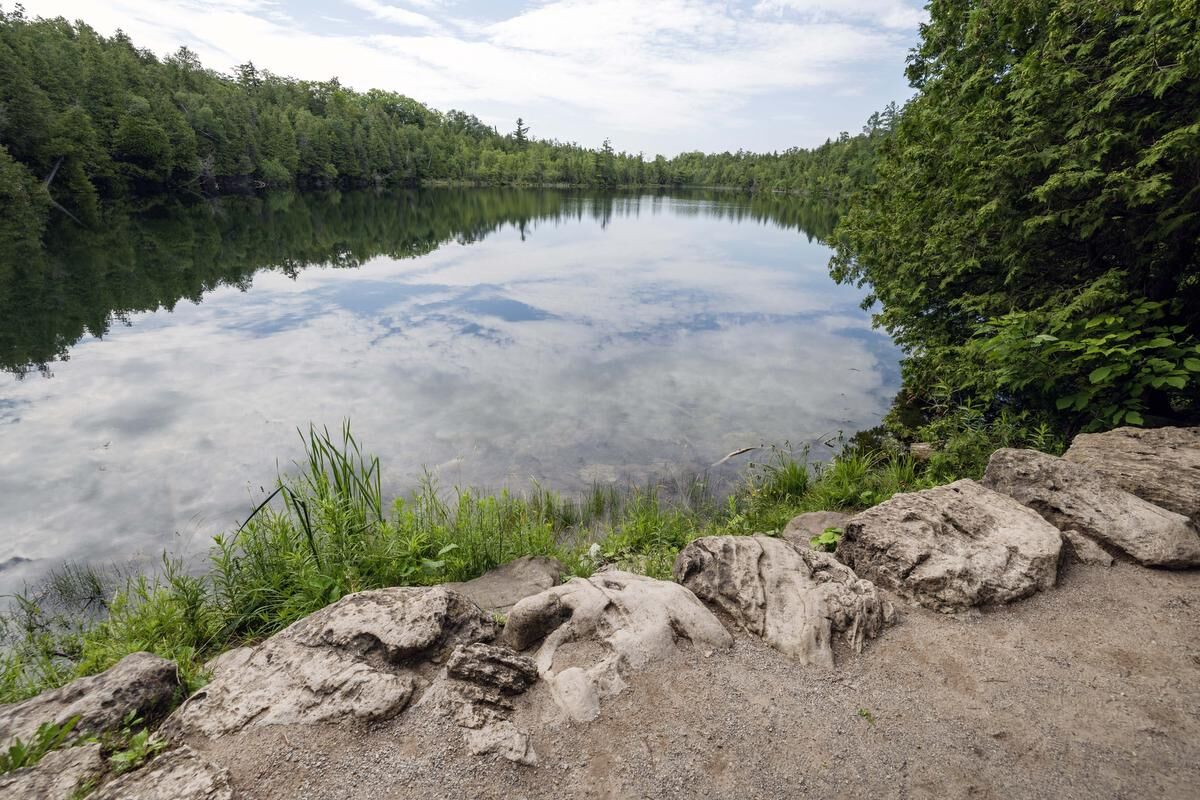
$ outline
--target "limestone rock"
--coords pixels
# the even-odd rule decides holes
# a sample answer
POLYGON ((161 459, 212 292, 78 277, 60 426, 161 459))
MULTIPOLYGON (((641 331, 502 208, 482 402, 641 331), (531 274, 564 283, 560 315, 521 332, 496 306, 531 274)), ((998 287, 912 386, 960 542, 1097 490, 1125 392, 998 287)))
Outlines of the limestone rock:
POLYGON ((1035 451, 1004 448, 991 455, 983 481, 985 485, 1009 495, 1035 511, 1062 530, 1074 530, 1128 554, 1141 564, 1153 566, 1179 567, 1200 565, 1200 534, 1186 517, 1164 509, 1118 488, 1089 466, 1035 451))
POLYGON ((790 520, 780 535, 780 538, 804 548, 811 549, 810 541, 821 534, 828 528, 844 528, 846 522, 850 519, 851 515, 842 512, 826 511, 802 513, 790 520))
POLYGON ((543 556, 523 556, 496 568, 470 581, 444 584, 444 588, 460 592, 486 611, 506 614, 518 601, 557 585, 566 571, 564 566, 555 559, 543 556))
POLYGON ((59 688, 47 691, 24 701, 0 707, 0 748, 6 748, 15 737, 28 742, 41 724, 48 722, 64 723, 77 715, 79 720, 72 732, 72 738, 118 729, 127 714, 132 713, 151 718, 169 704, 178 686, 177 668, 174 663, 149 653, 140 652, 128 655, 103 673, 77 679, 59 688))
POLYGON ((462 595, 441 587, 380 589, 353 594, 299 621, 256 647, 233 651, 212 662, 212 681, 185 702, 163 727, 169 735, 193 732, 215 737, 250 725, 305 724, 354 718, 372 720, 391 718, 402 711, 441 661, 458 645, 494 639, 496 629, 491 617, 462 595))
POLYGON ((183 746, 158 756, 145 767, 121 776, 103 786, 96 793, 88 795, 89 800, 232 800, 235 796, 231 779, 228 771, 211 762, 189 747, 183 746))
POLYGON ((104 771, 104 764, 99 743, 58 749, 47 754, 34 766, 20 769, 0 776, 0 797, 11 798, 38 798, 42 800, 71 800, 78 789, 90 781, 98 780, 104 771))
POLYGON ((1036 513, 1007 496, 992 491, 971 480, 960 480, 950 485, 899 495, 852 518, 847 524, 835 556, 858 575, 936 611, 952 612, 979 605, 1006 603, 1054 586, 1061 547, 1061 534, 1036 513))
POLYGON ((500 641, 520 651, 537 646, 533 656, 542 679, 548 683, 555 702, 572 720, 589 721, 599 716, 601 700, 619 693, 625 686, 623 675, 676 652, 686 643, 700 650, 723 649, 732 645, 732 637, 710 611, 688 589, 677 584, 613 570, 586 579, 576 578, 515 604, 500 641))
POLYGON ((1188 517, 1195 523, 1200 523, 1200 427, 1147 429, 1124 427, 1103 433, 1078 435, 1065 455, 1066 459, 1092 468, 1111 483, 1153 504, 1188 517))
POLYGON ((694 540, 677 557, 673 571, 675 578, 705 602, 725 612, 748 631, 765 639, 769 644, 804 664, 832 668, 834 663, 831 636, 838 631, 859 652, 865 639, 876 637, 894 613, 889 603, 881 598, 871 582, 859 579, 854 572, 824 553, 811 550, 806 542, 801 545, 765 536, 715 536, 694 540))
POLYGON ((1113 565, 1115 559, 1104 548, 1094 541, 1075 530, 1067 530, 1062 532, 1063 538, 1073 558, 1081 564, 1103 566, 1108 567, 1113 565))
POLYGON ((507 648, 481 643, 457 646, 446 665, 450 676, 467 681, 494 687, 506 694, 516 694, 524 691, 538 679, 537 665, 529 658, 507 648))
POLYGON ((529 766, 536 766, 539 760, 528 733, 520 730, 510 722, 503 721, 475 730, 467 731, 466 738, 468 749, 475 755, 494 753, 508 760, 529 766))
POLYGON ((453 719, 456 724, 466 729, 465 738, 468 749, 475 754, 495 753, 509 760, 526 765, 536 765, 538 759, 527 732, 520 730, 510 721, 515 709, 513 697, 523 692, 538 680, 538 669, 533 660, 504 647, 480 643, 457 646, 448 660, 445 671, 419 701, 420 705, 428 706, 453 719))

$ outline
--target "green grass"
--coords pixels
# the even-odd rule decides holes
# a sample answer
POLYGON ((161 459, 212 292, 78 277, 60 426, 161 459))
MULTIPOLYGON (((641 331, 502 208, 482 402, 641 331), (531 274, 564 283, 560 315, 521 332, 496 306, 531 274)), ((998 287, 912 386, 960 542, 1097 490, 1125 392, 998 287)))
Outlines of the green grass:
POLYGON ((35 765, 48 753, 64 746, 79 720, 78 715, 60 724, 49 722, 41 724, 29 742, 25 742, 17 736, 6 749, 0 752, 0 775, 19 769, 35 765))
POLYGON ((411 495, 385 503, 379 461, 363 451, 346 425, 336 434, 314 428, 304 437, 307 456, 294 473, 281 476, 275 492, 236 530, 215 538, 207 570, 188 569, 183 562, 166 556, 154 576, 108 573, 72 564, 52 574, 38 593, 16 599, 11 610, 0 618, 0 703, 19 700, 79 676, 102 671, 130 652, 147 650, 178 662, 184 694, 204 684, 203 662, 226 649, 260 640, 349 593, 372 588, 467 580, 523 554, 560 558, 572 575, 587 576, 603 563, 669 580, 677 552, 698 536, 778 532, 798 512, 824 510, 856 510, 882 502, 895 493, 923 488, 951 478, 896 452, 847 447, 828 463, 809 463, 807 454, 772 448, 764 461, 748 465, 734 491, 722 499, 714 497, 705 476, 627 489, 599 485, 577 497, 566 497, 535 484, 527 493, 443 492, 428 475, 411 495))

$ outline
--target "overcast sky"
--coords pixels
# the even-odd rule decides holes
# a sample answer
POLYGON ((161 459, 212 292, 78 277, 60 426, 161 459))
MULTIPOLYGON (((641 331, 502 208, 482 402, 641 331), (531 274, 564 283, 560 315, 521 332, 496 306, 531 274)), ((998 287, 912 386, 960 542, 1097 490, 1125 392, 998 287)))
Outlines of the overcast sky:
POLYGON ((206 66, 223 71, 251 59, 259 68, 307 79, 337 78, 358 89, 378 87, 402 92, 443 111, 459 107, 506 131, 520 115, 537 136, 597 145, 608 136, 617 149, 672 155, 683 150, 771 150, 816 145, 843 130, 857 132, 868 115, 892 100, 903 101, 911 94, 903 77, 904 55, 915 43, 924 12, 915 0, 751 0, 742 3, 707 0, 180 0, 23 0, 29 15, 82 19, 106 35, 123 28, 137 45, 166 55, 184 44, 198 53, 206 66))

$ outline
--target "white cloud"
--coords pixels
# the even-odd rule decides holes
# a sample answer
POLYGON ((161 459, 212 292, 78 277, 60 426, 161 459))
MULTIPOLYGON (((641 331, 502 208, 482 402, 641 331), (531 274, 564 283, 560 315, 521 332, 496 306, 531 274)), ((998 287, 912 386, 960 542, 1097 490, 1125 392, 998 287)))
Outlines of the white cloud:
POLYGON ((926 14, 920 6, 904 0, 763 0, 755 6, 755 12, 759 14, 793 12, 808 19, 863 20, 875 22, 889 28, 914 29, 926 19, 926 14))
POLYGON ((376 19, 418 29, 434 31, 441 30, 441 25, 433 19, 423 14, 396 6, 371 0, 345 0, 348 4, 366 12, 376 19))
POLYGON ((406 93, 439 109, 462 108, 506 129, 518 115, 533 121, 536 135, 597 145, 606 135, 629 150, 734 149, 742 145, 771 149, 815 144, 842 128, 855 128, 874 108, 896 98, 896 88, 863 92, 854 100, 845 88, 869 73, 887 87, 902 87, 903 55, 915 38, 915 26, 922 13, 903 0, 770 0, 751 7, 710 0, 556 0, 532 5, 498 22, 457 19, 438 1, 343 0, 342 8, 362 17, 331 29, 329 22, 271 0, 164 0, 151 4, 135 0, 28 0, 29 13, 84 19, 105 34, 122 27, 139 45, 164 54, 186 43, 210 66, 224 71, 249 59, 274 72, 313 80, 337 76, 355 88, 383 87, 406 93), (806 140, 796 141, 795 127, 778 125, 773 113, 798 113, 802 108, 810 121, 806 140), (745 142, 745 117, 765 104, 768 110, 750 127, 758 141, 745 142), (844 99, 835 103, 823 102, 836 92, 844 99))

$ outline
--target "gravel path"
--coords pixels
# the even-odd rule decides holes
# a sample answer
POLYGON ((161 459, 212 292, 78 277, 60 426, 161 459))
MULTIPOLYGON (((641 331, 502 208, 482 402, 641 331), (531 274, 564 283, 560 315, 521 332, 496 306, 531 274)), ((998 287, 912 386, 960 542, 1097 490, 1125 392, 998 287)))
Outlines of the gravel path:
POLYGON ((516 722, 531 731, 542 763, 536 769, 465 752, 461 729, 417 706, 382 725, 255 728, 212 742, 193 743, 232 771, 240 798, 260 798, 662 798, 1176 798, 1193 800, 1200 786, 1200 572, 1157 571, 1122 563, 1111 568, 1065 565, 1058 588, 1000 609, 953 618, 899 604, 901 621, 858 655, 839 653, 836 673, 797 666, 753 637, 738 633, 733 651, 708 655, 694 651, 637 675, 622 694, 605 702, 600 719, 588 725, 540 721, 552 717, 546 692, 536 688, 523 697, 516 722))

